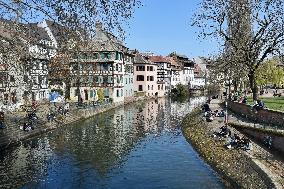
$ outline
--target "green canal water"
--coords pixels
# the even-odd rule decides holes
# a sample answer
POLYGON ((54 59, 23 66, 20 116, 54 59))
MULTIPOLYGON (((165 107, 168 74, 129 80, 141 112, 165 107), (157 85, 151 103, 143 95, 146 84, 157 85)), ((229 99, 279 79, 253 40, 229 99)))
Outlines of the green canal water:
POLYGON ((200 159, 197 153, 185 139, 180 129, 182 119, 198 102, 202 102, 205 98, 193 98, 184 103, 172 102, 167 99, 163 99, 134 103, 96 116, 77 124, 66 126, 26 142, 19 146, 0 153, 0 188, 44 188, 48 189, 63 188, 129 189, 154 189, 158 188, 181 189, 186 188, 199 189, 224 188, 220 179, 212 169, 200 159))

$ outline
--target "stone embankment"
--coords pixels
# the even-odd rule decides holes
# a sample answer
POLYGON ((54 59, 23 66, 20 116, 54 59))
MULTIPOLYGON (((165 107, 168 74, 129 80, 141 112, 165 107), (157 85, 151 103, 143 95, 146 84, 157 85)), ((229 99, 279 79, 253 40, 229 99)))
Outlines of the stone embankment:
POLYGON ((57 128, 74 123, 78 121, 86 119, 100 113, 105 112, 118 107, 134 102, 143 100, 147 100, 147 98, 138 97, 140 98, 133 98, 121 103, 114 103, 100 106, 96 107, 88 107, 79 109, 75 106, 70 108, 70 113, 65 116, 57 115, 57 120, 52 122, 47 122, 46 117, 48 111, 52 104, 48 104, 40 106, 39 110, 37 110, 37 115, 39 118, 36 123, 34 130, 27 132, 20 130, 20 126, 25 115, 25 112, 11 112, 5 116, 5 120, 6 128, 0 130, 0 149, 5 149, 18 144, 23 141, 47 132, 51 131, 57 128))
POLYGON ((228 108, 235 113, 247 119, 255 122, 267 124, 276 126, 280 128, 284 129, 284 113, 282 112, 277 111, 268 109, 262 109, 258 111, 252 111, 251 106, 244 104, 236 102, 228 101, 228 108))
MULTIPOLYGON (((283 176, 284 176, 283 172, 284 168, 283 162, 257 144, 252 141, 252 149, 246 152, 240 149, 228 149, 224 146, 229 142, 226 140, 220 140, 212 136, 214 131, 219 131, 219 129, 223 124, 224 118, 217 118, 212 122, 209 123, 205 121, 200 110, 197 109, 185 117, 182 124, 184 136, 188 139, 204 159, 207 162, 220 174, 227 188, 259 188, 257 189, 266 188, 284 188, 283 176)), ((212 110, 221 109, 218 101, 214 100, 210 106, 212 110)), ((232 127, 231 126, 231 131, 242 136, 242 133, 232 127)), ((232 121, 236 121, 234 118, 232 121)))

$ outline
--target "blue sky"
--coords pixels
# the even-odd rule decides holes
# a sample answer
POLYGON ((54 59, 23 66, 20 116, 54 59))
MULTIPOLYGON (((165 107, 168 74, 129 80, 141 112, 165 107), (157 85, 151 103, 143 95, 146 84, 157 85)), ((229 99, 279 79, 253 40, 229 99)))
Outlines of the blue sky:
POLYGON ((197 33, 198 29, 190 26, 191 18, 194 13, 198 8, 198 5, 202 0, 142 0, 144 6, 136 10, 134 14, 134 18, 131 19, 129 24, 130 28, 126 30, 128 35, 125 41, 127 46, 132 49, 137 49, 143 52, 150 51, 156 54, 167 55, 171 52, 176 51, 177 53, 184 54, 191 58, 198 56, 207 56, 217 52, 217 41, 210 39, 200 41, 197 37, 197 33))

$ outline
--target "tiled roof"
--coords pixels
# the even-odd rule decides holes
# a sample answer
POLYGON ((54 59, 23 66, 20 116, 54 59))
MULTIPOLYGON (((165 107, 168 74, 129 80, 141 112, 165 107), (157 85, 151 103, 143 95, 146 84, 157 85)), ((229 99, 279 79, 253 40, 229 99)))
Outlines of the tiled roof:
POLYGON ((61 25, 53 21, 47 20, 46 21, 46 22, 51 31, 55 38, 59 46, 64 48, 64 46, 71 40, 78 42, 81 42, 85 39, 83 38, 87 38, 87 33, 82 29, 81 29, 77 31, 72 30, 67 27, 61 25))
POLYGON ((174 67, 180 66, 176 60, 172 57, 167 57, 167 58, 170 62, 172 66, 176 66, 174 67))
POLYGON ((138 52, 135 52, 134 63, 137 64, 153 64, 153 62, 148 59, 150 58, 146 57, 145 57, 138 52))
POLYGON ((156 63, 163 63, 161 62, 166 63, 171 63, 171 61, 169 57, 157 56, 149 56, 149 60, 156 63))
POLYGON ((27 41, 25 42, 33 43, 37 43, 41 40, 50 40, 50 39, 47 33, 44 29, 37 26, 37 23, 25 24, 21 23, 17 23, 13 21, 7 20, 2 20, 4 19, 0 20, 0 33, 1 37, 5 37, 7 39, 11 38, 9 39, 19 42, 18 38, 20 38, 27 41))
POLYGON ((104 41, 102 40, 97 39, 90 41, 87 44, 87 48, 86 46, 85 50, 90 51, 116 51, 127 52, 127 48, 124 47, 110 40, 104 41))
POLYGON ((199 77, 203 77, 203 72, 201 68, 198 64, 194 64, 194 76, 199 77))

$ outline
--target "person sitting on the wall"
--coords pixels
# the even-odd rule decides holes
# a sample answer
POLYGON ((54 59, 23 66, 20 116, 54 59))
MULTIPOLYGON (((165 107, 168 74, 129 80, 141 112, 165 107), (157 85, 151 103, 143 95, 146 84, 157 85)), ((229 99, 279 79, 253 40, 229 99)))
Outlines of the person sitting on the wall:
POLYGON ((243 96, 245 97, 243 98, 241 103, 246 104, 247 102, 247 96, 243 96))
POLYGON ((34 129, 31 122, 24 122, 23 126, 20 127, 21 130, 29 132, 27 131, 30 131, 34 129))
POLYGON ((254 110, 258 111, 265 108, 264 102, 262 100, 258 99, 256 104, 252 106, 252 109, 256 109, 254 110))
POLYGON ((231 136, 231 130, 226 126, 228 125, 223 125, 225 126, 220 127, 220 131, 219 132, 215 132, 213 133, 213 137, 224 137, 225 138, 231 136))
POLYGON ((224 110, 219 111, 216 115, 218 117, 224 117, 225 115, 225 114, 224 110))
POLYGON ((206 112, 211 111, 211 110, 208 103, 205 103, 202 108, 203 111, 206 112))

